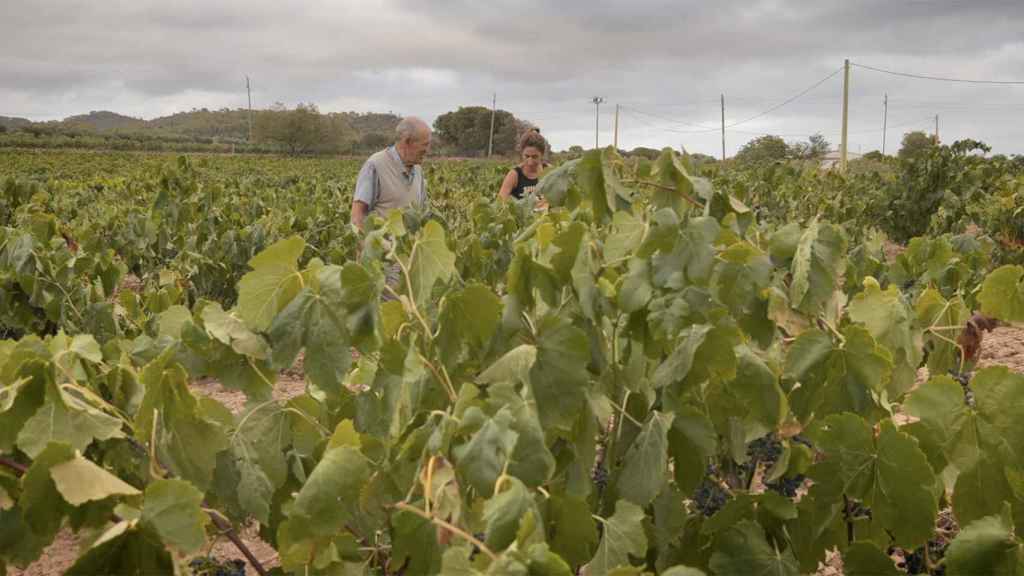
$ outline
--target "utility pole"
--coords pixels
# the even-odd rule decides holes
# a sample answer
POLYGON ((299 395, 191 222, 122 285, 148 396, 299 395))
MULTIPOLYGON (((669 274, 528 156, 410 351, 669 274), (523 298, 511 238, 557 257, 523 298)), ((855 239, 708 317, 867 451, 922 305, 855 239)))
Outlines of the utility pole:
POLYGON ((247 74, 246 77, 246 82, 248 101, 248 140, 251 144, 252 138, 253 119, 252 110, 252 102, 250 80, 247 74))
POLYGON ((614 128, 613 145, 616 150, 618 150, 618 135, 619 117, 619 113, 620 105, 616 103, 615 113, 614 128))
POLYGON ((885 155, 886 145, 887 119, 887 93, 885 92, 883 102, 883 132, 882 153, 883 157, 885 155))
POLYGON ((592 103, 595 104, 595 149, 599 148, 598 133, 599 135, 599 108, 601 103, 605 102, 605 97, 595 97, 592 99, 592 103))
POLYGON ((496 91, 492 98, 492 111, 490 123, 490 127, 487 158, 492 157, 493 145, 494 125, 495 121, 496 105, 496 91))
POLYGON ((847 153, 848 121, 848 108, 849 86, 850 62, 846 59, 844 65, 843 101, 842 106, 842 125, 840 149, 840 171, 845 173, 847 168, 847 153))
POLYGON ((937 113, 935 116, 935 130, 934 135, 935 145, 939 145, 940 141, 939 136, 939 116, 937 113))
POLYGON ((724 97, 724 92, 721 96, 721 128, 722 148, 722 152, 721 159, 724 163, 726 156, 725 129, 724 97))

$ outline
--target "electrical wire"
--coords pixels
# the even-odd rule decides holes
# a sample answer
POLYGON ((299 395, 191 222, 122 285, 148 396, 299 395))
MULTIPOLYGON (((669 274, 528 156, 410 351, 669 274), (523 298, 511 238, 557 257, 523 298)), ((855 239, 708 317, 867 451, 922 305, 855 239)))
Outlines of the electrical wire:
POLYGON ((764 116, 781 108, 798 99, 811 91, 835 76, 840 72, 844 70, 842 66, 820 80, 811 85, 807 88, 777 105, 743 120, 726 125, 726 128, 737 126, 751 121, 764 116))
POLYGON ((928 75, 895 71, 880 68, 852 62, 850 65, 865 69, 897 76, 936 81, 973 84, 996 85, 1024 85, 1024 81, 981 80, 934 76, 928 75))

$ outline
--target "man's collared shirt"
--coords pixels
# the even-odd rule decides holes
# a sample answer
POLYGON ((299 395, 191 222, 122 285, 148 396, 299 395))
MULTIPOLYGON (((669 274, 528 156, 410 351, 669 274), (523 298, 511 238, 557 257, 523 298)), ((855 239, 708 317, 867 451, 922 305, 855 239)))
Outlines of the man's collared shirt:
MULTIPOLYGON (((365 203, 371 212, 377 207, 380 197, 380 180, 375 163, 367 161, 362 167, 357 178, 354 194, 354 199, 365 203)), ((387 147, 386 152, 389 157, 399 168, 401 174, 407 185, 412 185, 418 180, 417 201, 421 205, 426 202, 425 180, 422 174, 422 166, 416 165, 410 169, 406 167, 394 145, 387 147)))

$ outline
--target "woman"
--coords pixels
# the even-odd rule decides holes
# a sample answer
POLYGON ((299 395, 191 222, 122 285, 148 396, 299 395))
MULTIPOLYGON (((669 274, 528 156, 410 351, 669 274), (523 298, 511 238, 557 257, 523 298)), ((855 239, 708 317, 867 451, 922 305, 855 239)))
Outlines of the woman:
POLYGON ((499 193, 499 199, 506 200, 510 197, 520 199, 532 193, 534 188, 537 184, 543 167, 543 161, 547 146, 546 140, 536 131, 530 130, 522 135, 518 147, 522 160, 520 164, 508 172, 503 181, 499 193))

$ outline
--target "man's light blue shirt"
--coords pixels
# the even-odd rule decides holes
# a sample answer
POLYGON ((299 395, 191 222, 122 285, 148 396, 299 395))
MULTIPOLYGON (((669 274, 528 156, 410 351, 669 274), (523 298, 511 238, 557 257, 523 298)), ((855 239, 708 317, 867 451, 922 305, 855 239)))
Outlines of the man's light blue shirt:
MULTIPOLYGON (((380 181, 377 175, 375 166, 367 160, 363 165, 358 175, 354 193, 354 199, 365 203, 371 212, 375 209, 380 194, 380 181)), ((418 192, 418 201, 421 205, 427 202, 425 180, 422 176, 422 167, 418 165, 413 166, 411 170, 406 168, 394 145, 386 149, 391 158, 403 167, 402 175, 410 185, 419 176, 420 188, 418 192)))

